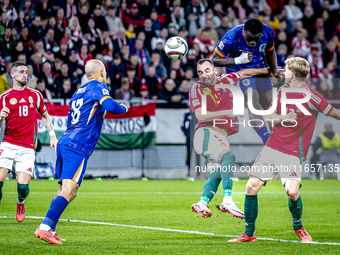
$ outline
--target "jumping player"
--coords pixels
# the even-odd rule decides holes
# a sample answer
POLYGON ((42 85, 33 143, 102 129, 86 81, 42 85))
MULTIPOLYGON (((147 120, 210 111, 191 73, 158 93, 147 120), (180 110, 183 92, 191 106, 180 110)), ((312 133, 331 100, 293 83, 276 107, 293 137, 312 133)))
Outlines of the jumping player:
MULTIPOLYGON (((280 78, 280 74, 277 70, 277 59, 274 44, 274 33, 272 28, 266 24, 262 24, 260 20, 256 19, 250 19, 243 25, 237 26, 229 31, 222 37, 215 50, 213 56, 213 61, 216 66, 221 66, 225 67, 227 73, 237 72, 238 71, 247 68, 262 68, 266 67, 263 57, 264 53, 266 56, 266 61, 273 73, 274 77, 280 78)), ((260 104, 264 109, 268 109, 272 101, 272 90, 273 86, 270 79, 267 75, 262 75, 251 78, 243 79, 239 82, 239 86, 244 94, 246 101, 244 102, 248 102, 247 88, 252 88, 254 108, 260 110, 260 104)), ((267 127, 261 125, 265 122, 261 122, 262 116, 258 116, 249 111, 249 118, 254 121, 251 122, 254 123, 253 128, 258 134, 264 143, 265 144, 269 138, 269 133, 267 127)))
POLYGON ((104 64, 98 60, 90 60, 85 67, 85 72, 89 81, 75 92, 71 99, 67 125, 67 129, 59 140, 57 150, 56 174, 59 179, 60 188, 56 195, 52 201, 46 216, 41 224, 36 230, 34 234, 38 238, 52 244, 62 245, 61 241, 65 241, 55 233, 55 229, 61 215, 70 202, 76 197, 77 191, 82 181, 85 172, 88 159, 92 153, 98 141, 104 119, 105 111, 116 114, 126 113, 128 110, 124 104, 120 105, 110 97, 108 88, 106 84, 106 72, 104 64))
POLYGON ((222 179, 224 199, 220 207, 221 211, 230 213, 230 214, 239 218, 245 218, 242 212, 233 201, 231 194, 233 183, 233 172, 231 170, 235 163, 235 156, 230 150, 227 136, 238 132, 237 120, 232 113, 233 102, 228 89, 217 89, 215 85, 221 83, 228 85, 236 85, 238 80, 257 75, 269 75, 269 69, 244 69, 235 73, 225 74, 216 77, 217 70, 211 60, 207 59, 202 59, 198 61, 197 70, 200 80, 193 85, 190 90, 189 96, 191 107, 191 111, 194 112, 198 120, 198 124, 195 131, 194 140, 194 147, 196 152, 204 157, 207 163, 211 162, 221 164, 221 171, 210 171, 208 179, 203 188, 203 192, 200 201, 192 206, 192 210, 204 217, 210 217, 212 213, 207 204, 211 201, 215 194, 222 179), (207 94, 207 114, 202 116, 202 95, 207 94), (214 125, 215 119, 228 121, 227 123, 214 125))
POLYGON ((18 194, 16 220, 21 223, 25 218, 25 207, 24 203, 29 193, 29 183, 33 174, 35 158, 35 147, 38 129, 37 121, 38 113, 42 116, 43 122, 46 129, 50 135, 50 143, 51 147, 57 145, 57 139, 53 130, 53 126, 49 115, 47 111, 41 94, 36 90, 25 87, 27 83, 27 67, 25 63, 21 62, 14 62, 9 70, 13 79, 13 87, 0 96, 0 126, 2 126, 4 120, 6 120, 6 124, 3 141, 0 147, 0 203, 2 196, 2 188, 7 174, 11 171, 14 163, 17 175, 17 190, 18 194))
MULTIPOLYGON (((258 156, 252 168, 254 171, 249 172, 250 179, 247 184, 244 206, 245 216, 245 233, 238 238, 228 242, 256 242, 255 229, 255 223, 258 212, 258 205, 257 194, 262 186, 267 182, 279 174, 288 196, 289 209, 292 215, 293 221, 293 227, 296 233, 302 242, 312 242, 312 238, 302 225, 302 201, 298 191, 301 186, 301 179, 300 162, 306 158, 311 141, 315 125, 318 112, 322 112, 325 115, 340 120, 340 112, 335 109, 319 94, 310 89, 306 83, 306 78, 310 71, 310 67, 307 61, 299 57, 286 59, 286 69, 285 73, 286 85, 280 88, 278 95, 278 102, 280 102, 282 97, 282 88, 303 88, 311 93, 311 97, 309 101, 303 105, 312 115, 305 115, 295 105, 289 104, 287 106, 289 114, 284 116, 280 114, 283 112, 279 103, 276 112, 268 116, 267 121, 275 123, 275 126, 269 140, 258 156), (276 171, 258 171, 265 166, 277 167, 276 171), (286 170, 281 169, 286 166, 286 170), (287 127, 290 123, 291 126, 287 127)), ((305 97, 304 93, 296 93, 292 92, 286 94, 288 99, 296 99, 305 97)))

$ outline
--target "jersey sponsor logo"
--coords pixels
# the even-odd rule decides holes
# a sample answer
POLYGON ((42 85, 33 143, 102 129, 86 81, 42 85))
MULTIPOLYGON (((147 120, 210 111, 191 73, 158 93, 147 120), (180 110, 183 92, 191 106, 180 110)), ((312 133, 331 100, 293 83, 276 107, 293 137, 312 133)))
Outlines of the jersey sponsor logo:
POLYGON ((10 104, 13 105, 15 105, 17 103, 17 99, 15 98, 11 98, 10 100, 10 104))
POLYGON ((194 99, 192 102, 193 107, 195 107, 200 104, 200 103, 198 99, 194 99))
POLYGON ((106 89, 102 89, 103 94, 105 95, 109 95, 109 91, 106 89))
POLYGON ((23 98, 18 102, 21 103, 26 103, 25 99, 23 98))
POLYGON ((86 89, 86 87, 82 88, 79 88, 76 93, 77 94, 84 93, 86 89))
POLYGON ((267 43, 264 43, 260 45, 259 50, 260 52, 264 52, 265 50, 266 45, 267 47, 267 43))
POLYGON ((34 101, 32 97, 30 95, 29 97, 29 101, 32 105, 34 102, 34 101))

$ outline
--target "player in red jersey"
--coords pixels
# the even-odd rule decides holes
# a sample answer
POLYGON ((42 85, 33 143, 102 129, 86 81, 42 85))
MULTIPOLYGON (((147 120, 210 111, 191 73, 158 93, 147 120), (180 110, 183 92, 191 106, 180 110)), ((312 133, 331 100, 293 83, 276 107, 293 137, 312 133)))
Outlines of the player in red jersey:
MULTIPOLYGON (((302 213, 302 202, 299 193, 299 189, 301 186, 301 162, 306 158, 311 141, 315 125, 318 112, 320 112, 327 116, 340 120, 340 112, 335 109, 319 94, 310 89, 305 82, 310 71, 310 67, 307 61, 302 58, 297 57, 286 60, 286 69, 285 74, 286 84, 282 88, 302 88, 311 93, 311 99, 306 103, 302 104, 311 115, 306 115, 299 109, 295 105, 287 104, 287 111, 288 115, 282 115, 281 104, 278 104, 277 111, 267 117, 267 122, 275 124, 270 138, 257 158, 249 174, 250 178, 247 184, 244 207, 246 231, 239 238, 228 241, 231 242, 256 242, 255 229, 255 222, 258 212, 258 207, 257 194, 262 186, 268 181, 279 174, 289 199, 289 208, 291 212, 293 220, 293 227, 296 233, 302 242, 312 242, 312 239, 303 226, 301 221, 302 213), (264 167, 268 167, 266 171, 264 167)), ((288 99, 306 98, 305 93, 298 93, 293 92, 285 94, 288 99)), ((281 102, 282 94, 281 88, 278 94, 278 102, 281 102)))
POLYGON ((192 112, 194 112, 198 120, 198 124, 194 136, 194 147, 196 152, 204 157, 207 163, 218 163, 222 165, 219 170, 211 168, 209 174, 209 178, 203 188, 203 192, 200 201, 192 206, 192 211, 196 212, 203 217, 210 217, 212 213, 207 204, 211 201, 215 194, 222 179, 224 198, 220 208, 221 211, 230 213, 230 214, 239 218, 244 218, 244 214, 236 205, 231 196, 231 192, 233 184, 233 173, 232 169, 235 163, 235 156, 230 150, 227 136, 238 132, 237 116, 233 115, 232 111, 233 104, 229 89, 219 89, 214 86, 221 83, 227 85, 236 85, 239 79, 260 75, 267 75, 272 73, 267 69, 243 69, 235 73, 225 74, 220 76, 216 76, 217 70, 211 60, 207 59, 201 59, 197 65, 198 75, 200 80, 193 85, 190 90, 189 97, 192 112), (207 94, 207 115, 202 115, 202 95, 207 94))
POLYGON ((17 206, 17 212, 16 217, 19 222, 23 221, 25 217, 25 209, 24 202, 29 193, 29 183, 33 173, 35 157, 35 146, 38 128, 37 123, 38 111, 42 117, 45 127, 50 135, 50 142, 51 146, 56 146, 57 142, 52 123, 45 106, 42 95, 37 90, 31 89, 26 87, 27 81, 27 67, 25 63, 21 62, 14 62, 11 67, 11 76, 13 79, 13 87, 0 96, 0 126, 2 126, 3 121, 6 120, 6 124, 3 141, 0 147, 0 202, 2 197, 2 189, 6 176, 12 169, 14 163, 17 175, 17 189, 18 193, 17 206))

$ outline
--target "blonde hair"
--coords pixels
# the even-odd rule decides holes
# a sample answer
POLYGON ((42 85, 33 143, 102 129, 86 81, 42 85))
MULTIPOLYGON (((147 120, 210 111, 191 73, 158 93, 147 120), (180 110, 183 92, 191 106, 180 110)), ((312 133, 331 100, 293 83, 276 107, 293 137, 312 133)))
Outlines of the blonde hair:
POLYGON ((75 16, 73 17, 69 20, 68 28, 69 27, 73 32, 74 30, 73 22, 75 19, 77 23, 76 27, 77 25, 77 31, 79 32, 81 31, 81 27, 79 21, 79 19, 75 16))
POLYGON ((306 59, 299 57, 293 57, 295 58, 290 58, 285 61, 286 67, 287 68, 294 74, 298 81, 305 81, 310 71, 310 66, 306 59))

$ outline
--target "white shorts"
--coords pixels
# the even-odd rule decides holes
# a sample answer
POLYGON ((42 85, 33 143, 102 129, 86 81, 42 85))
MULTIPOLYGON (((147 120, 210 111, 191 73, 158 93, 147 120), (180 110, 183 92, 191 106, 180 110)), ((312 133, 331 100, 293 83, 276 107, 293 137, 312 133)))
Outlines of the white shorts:
POLYGON ((12 171, 13 162, 15 167, 16 172, 23 172, 28 174, 33 177, 33 173, 35 158, 35 153, 33 149, 26 148, 21 146, 15 145, 5 142, 3 142, 0 146, 0 167, 8 169, 12 171))
POLYGON ((280 176, 283 185, 285 185, 286 181, 291 179, 299 181, 301 187, 301 176, 300 159, 295 156, 286 154, 277 150, 271 148, 265 145, 248 173, 249 177, 256 177, 266 182, 278 176, 280 176))
POLYGON ((197 153, 201 155, 206 159, 205 163, 219 163, 218 158, 221 152, 228 150, 230 150, 230 147, 229 142, 226 137, 211 128, 201 127, 195 131, 195 133, 193 141, 194 148, 196 152, 197 153))

